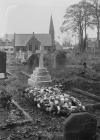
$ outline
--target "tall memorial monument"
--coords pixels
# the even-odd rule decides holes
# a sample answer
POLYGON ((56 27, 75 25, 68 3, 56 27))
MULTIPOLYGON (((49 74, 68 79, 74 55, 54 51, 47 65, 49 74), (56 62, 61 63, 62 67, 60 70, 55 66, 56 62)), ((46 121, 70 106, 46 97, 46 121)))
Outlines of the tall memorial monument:
POLYGON ((51 83, 51 75, 50 77, 48 70, 47 72, 47 68, 44 67, 44 61, 43 63, 44 54, 46 54, 46 51, 45 51, 43 46, 40 46, 40 50, 36 51, 36 53, 40 54, 39 61, 39 67, 36 67, 34 71, 33 72, 33 73, 28 80, 28 85, 33 87, 36 86, 43 86, 47 84, 51 83))
POLYGON ((6 78, 6 59, 7 55, 6 57, 6 52, 4 52, 0 51, 0 79, 2 79, 6 78))

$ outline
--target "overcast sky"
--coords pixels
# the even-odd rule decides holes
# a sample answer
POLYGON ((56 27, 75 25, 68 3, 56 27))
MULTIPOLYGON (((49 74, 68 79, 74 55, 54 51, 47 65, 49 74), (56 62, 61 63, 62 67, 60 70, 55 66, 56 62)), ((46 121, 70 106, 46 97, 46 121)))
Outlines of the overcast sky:
POLYGON ((62 23, 64 14, 66 9, 66 7, 79 1, 80 0, 0 0, 0 34, 5 33, 33 33, 31 32, 38 33, 48 33, 49 31, 50 18, 51 14, 52 14, 54 25, 56 38, 57 38, 62 35, 61 34, 60 31, 60 27, 62 23))

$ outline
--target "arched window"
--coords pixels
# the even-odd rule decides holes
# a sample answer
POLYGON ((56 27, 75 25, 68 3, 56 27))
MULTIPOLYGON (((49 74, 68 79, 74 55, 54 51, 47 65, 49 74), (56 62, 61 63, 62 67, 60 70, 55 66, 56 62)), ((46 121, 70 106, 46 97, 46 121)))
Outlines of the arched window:
POLYGON ((29 44, 29 51, 32 51, 32 44, 29 44))

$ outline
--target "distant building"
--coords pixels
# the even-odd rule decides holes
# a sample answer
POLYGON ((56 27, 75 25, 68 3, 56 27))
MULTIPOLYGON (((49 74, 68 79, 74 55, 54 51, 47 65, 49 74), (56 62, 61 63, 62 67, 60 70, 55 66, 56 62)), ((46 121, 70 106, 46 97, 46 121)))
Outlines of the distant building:
POLYGON ((95 52, 95 51, 97 47, 97 39, 95 38, 88 38, 87 43, 87 51, 91 52, 95 52))
POLYGON ((69 42, 68 42, 65 40, 62 45, 63 47, 63 51, 67 52, 74 49, 74 46, 69 42))
POLYGON ((48 51, 46 52, 52 52, 54 48, 54 42, 55 44, 54 35, 54 28, 53 24, 52 15, 50 21, 50 26, 49 33, 47 34, 33 34, 35 33, 31 34, 14 34, 14 41, 15 55, 16 53, 18 57, 18 55, 19 51, 23 53, 25 53, 25 57, 27 53, 28 57, 29 56, 33 53, 35 53, 37 52, 35 51, 40 49, 40 45, 45 47, 43 48, 48 51))
POLYGON ((63 47, 64 52, 65 51, 72 50, 74 49, 74 46, 69 46, 71 47, 63 47))
POLYGON ((4 34, 4 37, 3 35, 2 40, 6 40, 6 39, 10 41, 8 42, 13 42, 14 36, 14 34, 6 34, 8 33, 4 34))
POLYGON ((13 45, 13 40, 9 40, 6 38, 7 39, 2 38, 4 39, 0 39, 0 50, 3 51, 7 53, 7 55, 13 55, 14 53, 14 45, 13 47, 14 43, 13 45))
POLYGON ((70 46, 63 46, 63 51, 68 52, 73 50, 74 48, 74 46, 72 45, 68 45, 70 46))
POLYGON ((89 48, 93 48, 97 47, 97 39, 95 38, 88 38, 88 43, 87 41, 88 47, 89 48))
POLYGON ((38 50, 40 45, 44 46, 45 50, 49 50, 48 51, 52 50, 52 46, 51 35, 47 34, 15 34, 14 37, 15 42, 14 45, 16 51, 20 51, 19 50, 26 52, 27 51, 32 51, 33 53, 37 52, 35 51, 38 50))
POLYGON ((21 58, 22 55, 22 60, 25 56, 25 58, 29 57, 28 58, 34 53, 35 53, 37 52, 35 51, 40 49, 40 45, 45 47, 43 48, 48 51, 47 52, 47 53, 52 52, 55 48, 55 34, 53 22, 52 16, 51 15, 50 24, 49 33, 45 34, 44 33, 42 34, 35 34, 34 32, 31 34, 16 34, 18 33, 10 34, 5 34, 3 38, 0 41, 0 50, 4 51, 8 54, 6 55, 14 54, 17 58, 21 58))

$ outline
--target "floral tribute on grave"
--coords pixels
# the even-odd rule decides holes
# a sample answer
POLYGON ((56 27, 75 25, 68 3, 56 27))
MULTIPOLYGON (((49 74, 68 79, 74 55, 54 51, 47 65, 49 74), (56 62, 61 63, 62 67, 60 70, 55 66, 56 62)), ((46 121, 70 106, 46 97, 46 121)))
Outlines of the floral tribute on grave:
POLYGON ((36 106, 42 110, 43 110, 50 113, 62 115, 68 115, 73 112, 80 112, 85 111, 85 108, 80 101, 76 98, 65 93, 63 93, 61 89, 55 86, 53 87, 29 87, 24 90, 24 92, 23 92, 26 99, 30 99, 28 100, 32 102, 31 103, 36 105, 36 106))

